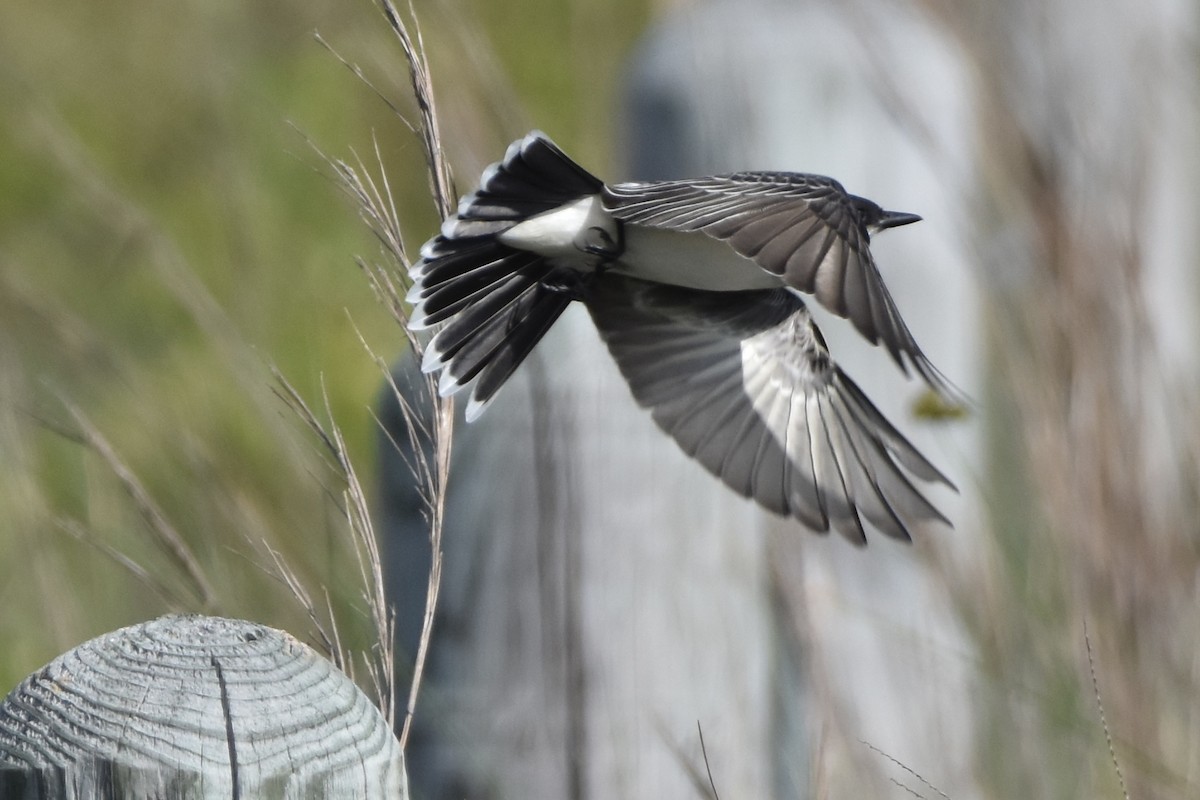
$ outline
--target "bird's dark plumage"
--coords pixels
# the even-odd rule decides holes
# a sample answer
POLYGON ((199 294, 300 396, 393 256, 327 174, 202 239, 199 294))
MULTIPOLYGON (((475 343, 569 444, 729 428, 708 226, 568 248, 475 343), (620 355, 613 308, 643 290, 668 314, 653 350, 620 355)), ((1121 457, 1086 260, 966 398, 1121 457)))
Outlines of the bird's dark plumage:
MULTIPOLYGON (((732 249, 797 290, 814 296, 826 309, 850 321, 873 344, 882 343, 899 366, 907 372, 904 356, 930 385, 947 395, 953 392, 920 349, 887 291, 869 250, 869 233, 888 213, 872 202, 848 194, 837 180, 818 175, 772 172, 744 172, 696 180, 617 184, 604 190, 605 207, 623 222, 685 232, 697 231, 727 242, 732 249)), ((914 215, 892 215, 912 223, 920 219, 914 215)))
POLYGON ((821 175, 754 171, 701 179, 604 185, 537 132, 511 146, 503 161, 487 169, 476 192, 466 196, 412 269, 413 329, 444 323, 425 350, 424 369, 440 370, 443 395, 473 385, 467 419, 474 419, 572 301, 584 302, 637 400, 680 446, 732 489, 779 514, 793 516, 818 532, 834 528, 854 542, 865 542, 864 518, 890 536, 907 540, 913 521, 945 520, 913 482, 951 483, 896 430, 833 361, 798 292, 814 295, 827 309, 850 320, 869 341, 882 344, 903 370, 910 364, 932 387, 946 394, 950 388, 917 345, 888 293, 869 250, 870 232, 918 220, 915 215, 888 212, 821 175))

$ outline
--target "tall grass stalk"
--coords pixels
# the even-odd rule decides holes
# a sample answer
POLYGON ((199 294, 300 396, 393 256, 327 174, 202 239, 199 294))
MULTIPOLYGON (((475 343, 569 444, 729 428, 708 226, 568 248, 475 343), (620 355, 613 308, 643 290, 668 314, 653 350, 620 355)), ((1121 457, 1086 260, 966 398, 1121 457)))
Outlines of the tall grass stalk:
MULTIPOLYGON (((395 395, 409 438, 410 452, 414 454, 409 465, 419 485, 429 528, 432 558, 428 579, 422 625, 400 736, 402 748, 407 744, 429 650, 442 576, 442 539, 454 424, 453 399, 443 397, 433 401, 432 425, 427 427, 396 385, 385 363, 375 358, 395 395)), ((353 165, 347 161, 326 159, 380 244, 386 265, 359 258, 358 263, 375 293, 401 327, 418 358, 422 351, 422 342, 407 329, 408 311, 404 298, 408 288, 407 273, 412 264, 377 142, 375 150, 376 176, 358 158, 353 165)), ((454 194, 453 180, 440 134, 432 83, 422 38, 411 5, 406 18, 390 0, 381 0, 380 7, 408 63, 411 86, 420 119, 409 121, 395 105, 388 103, 405 125, 419 135, 423 145, 431 193, 436 210, 443 219, 451 213, 454 194)), ((369 516, 357 481, 352 481, 352 527, 361 532, 357 539, 369 548, 370 580, 376 589, 373 608, 386 609, 380 560, 369 516)), ((394 616, 388 611, 376 621, 390 632, 386 649, 392 651, 390 633, 394 628, 394 616)), ((429 397, 437 398, 436 379, 426 376, 429 397)), ((354 475, 348 462, 343 466, 350 477, 354 475)), ((389 661, 386 676, 394 672, 389 661)))

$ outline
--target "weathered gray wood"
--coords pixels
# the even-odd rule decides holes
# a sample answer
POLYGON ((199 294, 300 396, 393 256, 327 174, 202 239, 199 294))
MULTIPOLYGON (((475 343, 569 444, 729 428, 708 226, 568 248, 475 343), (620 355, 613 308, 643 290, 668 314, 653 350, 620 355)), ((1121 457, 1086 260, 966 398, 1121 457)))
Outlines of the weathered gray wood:
POLYGON ((65 653, 18 684, 0 706, 0 797, 5 798, 268 798, 407 798, 407 786, 399 744, 380 712, 350 679, 314 651, 284 632, 249 622, 211 617, 173 615, 106 634, 65 653))

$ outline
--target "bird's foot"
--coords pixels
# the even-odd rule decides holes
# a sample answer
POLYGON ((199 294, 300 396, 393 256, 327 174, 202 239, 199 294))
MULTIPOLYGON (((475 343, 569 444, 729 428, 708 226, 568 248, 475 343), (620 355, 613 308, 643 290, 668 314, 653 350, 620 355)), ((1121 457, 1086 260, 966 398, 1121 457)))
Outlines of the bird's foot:
POLYGON ((541 280, 541 285, 550 291, 567 295, 573 300, 585 302, 590 286, 599 272, 590 272, 586 273, 567 268, 555 270, 541 280))

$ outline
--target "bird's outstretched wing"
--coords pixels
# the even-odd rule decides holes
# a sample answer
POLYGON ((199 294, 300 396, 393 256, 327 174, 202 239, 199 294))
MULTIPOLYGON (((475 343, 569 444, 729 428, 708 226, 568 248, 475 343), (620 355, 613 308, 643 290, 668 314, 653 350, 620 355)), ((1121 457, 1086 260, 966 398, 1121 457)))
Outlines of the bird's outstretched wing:
POLYGON ((594 321, 639 404, 650 409, 657 424, 688 453, 731 488, 779 514, 795 517, 819 533, 835 528, 854 543, 865 543, 863 516, 892 538, 910 540, 909 524, 923 519, 948 522, 914 485, 911 478, 951 485, 947 478, 927 461, 883 416, 853 382, 832 361, 802 301, 786 289, 727 292, 708 292, 645 282, 608 273, 594 283, 586 301, 594 321))
POLYGON ((746 172, 691 180, 622 183, 604 188, 604 208, 625 223, 686 232, 698 231, 727 242, 736 252, 783 279, 787 285, 815 296, 826 309, 850 321, 873 345, 881 342, 904 373, 909 370, 902 355, 931 387, 949 398, 959 394, 924 355, 902 318, 877 269, 869 249, 869 234, 847 193, 837 180, 817 175, 771 172, 746 172))

